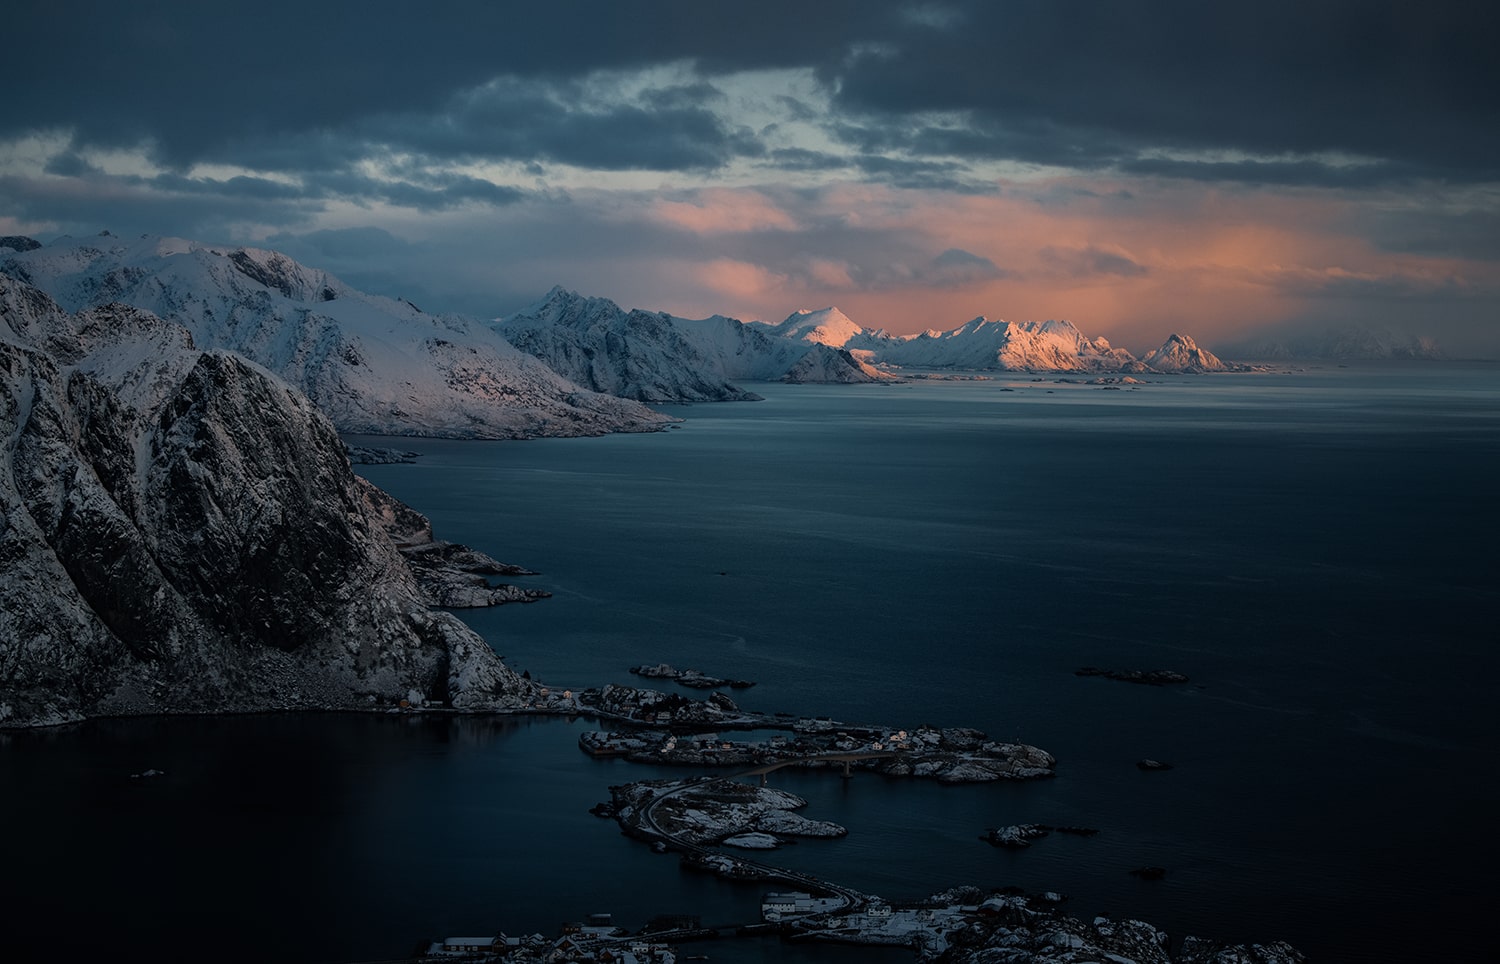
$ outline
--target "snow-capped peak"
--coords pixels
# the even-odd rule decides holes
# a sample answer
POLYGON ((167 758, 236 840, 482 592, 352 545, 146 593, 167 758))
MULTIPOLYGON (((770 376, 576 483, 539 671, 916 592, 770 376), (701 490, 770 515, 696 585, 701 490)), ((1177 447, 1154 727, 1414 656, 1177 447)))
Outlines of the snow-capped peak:
POLYGON ((1191 372, 1224 371, 1228 367, 1212 353, 1198 347, 1191 337, 1173 333, 1161 347, 1147 354, 1143 359, 1143 363, 1156 370, 1166 372, 1191 372))
POLYGON ((852 339, 864 333, 864 329, 836 307, 831 306, 821 309, 799 309, 771 330, 779 336, 811 343, 819 343, 834 347, 844 347, 852 339))

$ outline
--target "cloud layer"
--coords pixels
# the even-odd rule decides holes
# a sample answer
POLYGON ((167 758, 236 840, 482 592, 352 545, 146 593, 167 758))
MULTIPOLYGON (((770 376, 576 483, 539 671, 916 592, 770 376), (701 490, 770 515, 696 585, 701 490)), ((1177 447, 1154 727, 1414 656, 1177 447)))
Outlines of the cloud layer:
POLYGON ((1491 4, 1013 2, 703 4, 698 2, 407 5, 372 0, 352 14, 268 0, 232 10, 188 3, 26 5, 9 16, 11 95, 0 110, 0 233, 146 232, 275 244, 368 288, 418 297, 430 308, 502 314, 559 282, 642 306, 778 318, 797 307, 837 303, 860 322, 902 331, 951 326, 974 316, 1071 317, 1087 330, 1146 345, 1179 324, 1208 339, 1235 337, 1261 324, 1370 322, 1440 334, 1450 345, 1500 355, 1500 136, 1498 60, 1485 48, 1500 22, 1491 4))

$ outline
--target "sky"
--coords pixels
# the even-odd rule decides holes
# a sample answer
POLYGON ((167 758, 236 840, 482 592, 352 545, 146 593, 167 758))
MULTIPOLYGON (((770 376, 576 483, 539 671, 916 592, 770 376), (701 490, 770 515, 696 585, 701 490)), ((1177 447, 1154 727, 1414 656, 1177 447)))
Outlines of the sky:
POLYGON ((1500 356, 1500 6, 1490 2, 1202 2, 771 0, 755 3, 684 0, 336 4, 258 0, 255 4, 54 2, 23 4, 7 13, 6 95, 0 103, 0 235, 156 234, 275 248, 367 291, 408 298, 425 309, 492 317, 519 310, 557 284, 636 308, 778 321, 797 309, 837 305, 863 326, 903 333, 955 327, 973 318, 1065 319, 1137 352, 1180 330, 1213 347, 1351 325, 1435 338, 1451 356, 1500 356))

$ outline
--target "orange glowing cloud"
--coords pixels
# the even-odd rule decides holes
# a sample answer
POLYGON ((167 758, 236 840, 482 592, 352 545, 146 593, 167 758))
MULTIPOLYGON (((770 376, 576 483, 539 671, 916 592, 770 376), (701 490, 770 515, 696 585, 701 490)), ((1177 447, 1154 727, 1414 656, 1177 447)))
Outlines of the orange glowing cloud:
POLYGON ((763 194, 749 190, 707 189, 695 193, 692 200, 657 200, 651 206, 650 217, 658 222, 696 234, 709 235, 771 230, 793 231, 797 226, 795 220, 763 194))
POLYGON ((837 304, 859 323, 903 333, 956 326, 977 315, 1015 320, 1067 317, 1086 331, 1137 349, 1153 346, 1175 329, 1205 340, 1237 336, 1256 326, 1306 314, 1326 305, 1327 294, 1394 284, 1409 290, 1449 290, 1462 283, 1462 266, 1444 259, 1382 251, 1352 229, 1351 202, 1338 195, 1258 190, 1226 191, 1173 183, 1120 185, 1076 178, 1002 185, 996 194, 980 196, 906 190, 867 184, 834 185, 800 201, 795 225, 786 208, 762 191, 714 190, 685 201, 656 203, 652 217, 700 233, 743 234, 771 228, 830 240, 827 256, 792 253, 809 245, 786 241, 695 265, 690 290, 661 292, 668 299, 706 290, 734 300, 713 310, 775 320, 797 307, 837 304))

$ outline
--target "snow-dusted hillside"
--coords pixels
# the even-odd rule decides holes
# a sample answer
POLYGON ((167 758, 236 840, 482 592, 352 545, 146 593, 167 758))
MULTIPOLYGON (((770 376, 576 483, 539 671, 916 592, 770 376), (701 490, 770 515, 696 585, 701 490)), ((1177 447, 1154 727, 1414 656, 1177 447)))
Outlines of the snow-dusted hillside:
POLYGON ((533 686, 507 669, 486 643, 449 614, 437 612, 389 536, 372 487, 355 478, 334 427, 306 398, 261 367, 230 352, 196 350, 186 329, 117 303, 69 315, 38 289, 0 275, 0 726, 46 725, 96 715, 389 705, 402 698, 438 699, 461 708, 516 706, 530 698, 533 686))
POLYGON ((767 327, 717 315, 699 320, 637 310, 627 312, 612 301, 555 288, 539 302, 494 324, 507 340, 550 364, 559 374, 592 388, 646 401, 695 401, 748 399, 758 397, 732 383, 733 379, 772 380, 783 378, 806 358, 812 359, 799 368, 800 380, 837 382, 870 381, 884 376, 868 374, 851 358, 835 354, 831 358, 806 341, 780 336, 767 327))
POLYGON ((460 317, 429 315, 408 302, 363 294, 322 271, 306 267, 276 252, 247 248, 223 248, 152 236, 129 241, 105 235, 86 239, 68 239, 0 256, 0 271, 48 291, 68 312, 118 301, 186 326, 198 347, 234 350, 270 369, 300 389, 345 432, 489 438, 594 435, 610 432, 656 430, 671 420, 634 402, 582 389, 526 353, 515 349, 486 324, 460 317))

